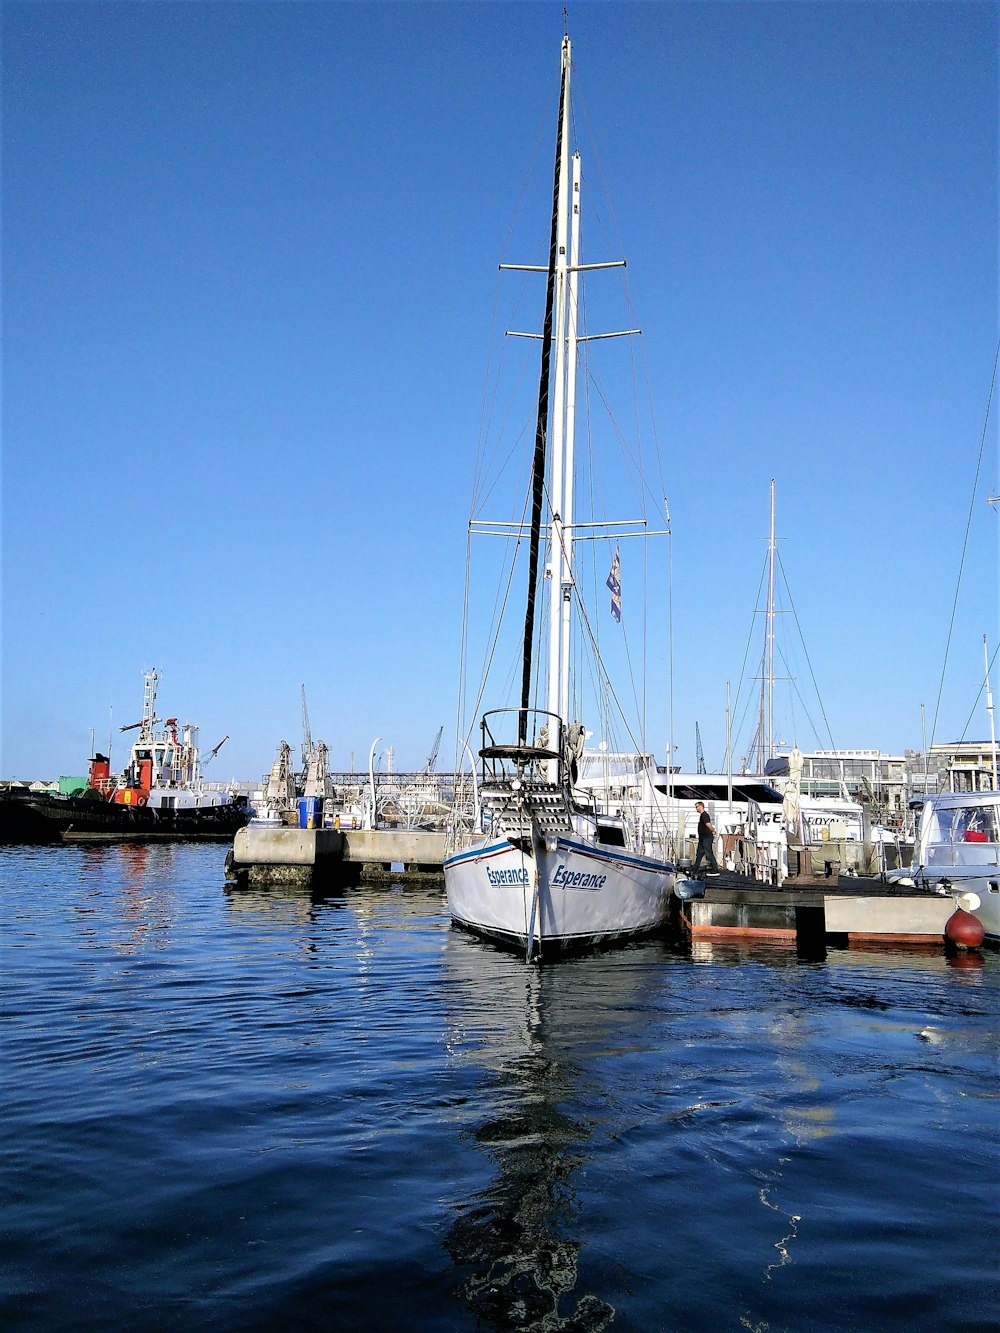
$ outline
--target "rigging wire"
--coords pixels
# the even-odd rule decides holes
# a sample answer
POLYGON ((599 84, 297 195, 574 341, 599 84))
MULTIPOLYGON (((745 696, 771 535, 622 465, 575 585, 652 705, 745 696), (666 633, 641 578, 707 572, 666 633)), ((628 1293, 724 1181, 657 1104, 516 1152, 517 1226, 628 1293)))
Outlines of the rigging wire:
MULTIPOLYGON (((505 416, 495 434, 495 440, 488 450, 487 440, 492 437, 497 401, 506 363, 509 359, 505 349, 497 356, 494 386, 485 431, 478 444, 470 517, 480 513, 504 474, 514 452, 523 439, 530 423, 525 420, 487 489, 487 481, 493 471, 503 441, 507 435, 531 361, 531 349, 525 349, 516 383, 511 390, 505 416)), ((499 274, 493 314, 491 338, 495 341, 499 303, 499 274)), ((522 284, 520 295, 511 312, 511 323, 517 315, 523 300, 527 283, 522 284)), ((506 336, 501 343, 506 350, 506 336)))
POLYGON ((792 688, 793 701, 796 697, 801 704, 807 720, 817 742, 822 746, 820 732, 813 719, 795 677, 792 673, 790 665, 780 644, 778 650, 779 657, 788 672, 787 679, 792 688))
MULTIPOLYGON (((735 696, 732 703, 732 713, 735 714, 739 705, 744 681, 748 658, 756 627, 755 622, 756 616, 760 613, 758 609, 762 587, 767 570, 767 562, 765 558, 754 600, 754 611, 752 617, 735 696)), ((737 728, 730 727, 733 734, 739 734, 739 728, 743 726, 742 718, 737 728)), ((744 707, 743 719, 749 706, 749 695, 744 707)), ((752 744, 747 753, 752 753, 752 744)))
MULTIPOLYGON (((472 721, 465 739, 468 744, 482 703, 500 636, 506 607, 517 563, 517 555, 523 538, 507 538, 507 553, 513 547, 513 552, 510 557, 510 565, 499 611, 495 610, 500 599, 499 585, 494 603, 494 612, 490 622, 495 628, 491 643, 488 635, 478 695, 471 713, 472 721)), ((467 568, 471 566, 471 529, 468 539, 470 554, 467 558, 467 568)), ((522 511, 522 526, 527 503, 527 494, 522 511)), ((467 621, 468 601, 465 610, 465 618, 467 621)), ((505 553, 504 564, 508 560, 505 553)))
POLYGON ((799 635, 808 668, 830 743, 831 749, 836 749, 831 729, 822 700, 811 661, 792 596, 780 554, 776 546, 775 554, 788 599, 789 604, 799 635))
MULTIPOLYGON (((654 493, 647 477, 645 451, 643 447, 643 426, 639 403, 637 362, 634 335, 628 335, 628 369, 632 385, 632 400, 634 413, 633 446, 628 435, 622 428, 610 403, 610 397, 598 372, 587 364, 586 383, 592 384, 603 405, 626 467, 624 472, 633 485, 640 515, 645 521, 648 517, 647 505, 658 511, 660 500, 654 493)), ((636 699, 637 715, 641 723, 644 752, 646 748, 648 669, 650 642, 649 599, 649 546, 643 546, 642 613, 642 700, 636 699)), ((643 364, 646 370, 646 387, 651 399, 649 404, 661 497, 666 495, 662 456, 653 413, 647 362, 643 345, 643 364)), ((620 276, 630 328, 637 324, 634 305, 627 275, 627 268, 622 268, 620 276)), ((622 251, 620 232, 614 223, 617 243, 608 246, 610 253, 622 251)), ((629 668, 635 695, 635 673, 630 659, 629 668)), ((668 601, 672 600, 672 581, 668 591, 668 601)), ((668 573, 671 569, 672 552, 668 556, 668 573)), ((669 685, 672 691, 672 666, 669 685)), ((602 214, 597 210, 599 223, 602 214)), ((641 337, 641 329, 636 336, 641 337)))
MULTIPOLYGON (((524 438, 526 427, 516 436, 499 466, 501 442, 507 437, 512 412, 510 408, 498 432, 495 428, 501 367, 504 357, 495 355, 491 361, 491 370, 495 370, 497 377, 491 398, 488 386, 484 388, 480 442, 476 463, 476 485, 474 490, 473 513, 480 509, 493 493, 524 438), (486 442, 491 437, 494 442, 491 450, 486 442)), ((658 510, 660 501, 653 496, 646 473, 646 464, 640 447, 637 456, 610 407, 608 396, 602 383, 596 373, 588 369, 584 375, 586 402, 590 403, 592 385, 603 405, 617 440, 625 466, 623 470, 637 492, 642 519, 647 517, 647 497, 654 500, 658 510)), ((467 716, 475 718, 481 705, 494 664, 500 638, 501 628, 511 590, 522 537, 514 538, 513 534, 508 539, 508 550, 501 565, 501 574, 506 573, 502 602, 498 588, 490 626, 496 628, 487 641, 487 650, 484 655, 482 680, 475 706, 467 716), (504 569, 509 558, 509 568, 504 569)), ((586 636, 594 647, 599 673, 603 673, 606 690, 598 696, 605 701, 611 694, 623 720, 626 716, 620 702, 610 683, 600 649, 600 618, 597 619, 597 630, 592 626, 582 602, 574 573, 573 580, 573 593, 581 610, 580 620, 587 634, 581 632, 579 641, 581 646, 586 636)), ((628 637, 623 628, 623 640, 634 704, 642 724, 643 744, 645 744, 646 718, 646 701, 645 690, 640 704, 628 637)), ((630 347, 630 364, 636 410, 636 443, 641 445, 642 425, 638 405, 637 379, 638 374, 634 347, 630 347)), ((648 589, 644 580, 643 609, 643 642, 642 663, 644 671, 648 665, 648 589)), ((604 549, 605 543, 596 541, 586 544, 592 548, 587 554, 591 558, 595 595, 599 595, 598 552, 604 549)), ((598 491, 603 489, 599 470, 596 466, 590 469, 591 498, 594 499, 595 478, 598 491)), ((499 295, 495 296, 492 329, 492 341, 498 336, 499 295)), ((470 692, 463 676, 460 712, 468 706, 470 692)), ((532 173, 541 135, 540 131, 532 153, 532 165, 525 174, 525 184, 532 173)), ((467 623, 471 596, 468 569, 464 619, 467 623)), ((668 601, 668 631, 672 637, 672 579, 668 601)), ((592 418, 588 412, 588 444, 593 458, 593 431, 592 418)), ((659 474, 662 482, 663 468, 658 439, 654 430, 659 474)), ((512 218, 504 249, 505 257, 509 250, 515 222, 512 218)), ((463 659, 467 659, 468 653, 467 627, 463 624, 463 659)), ((626 281, 625 290, 629 314, 633 314, 632 298, 626 281)), ((577 569, 582 565, 580 547, 574 546, 577 569)), ((641 749, 626 722, 626 728, 635 749, 641 749)), ((536 627, 536 637, 541 639, 543 618, 539 618, 536 627)), ((520 212, 525 189, 522 185, 522 193, 515 211, 515 218, 520 212)), ((519 378, 519 388, 526 372, 525 367, 530 357, 526 357, 519 378)), ((536 694, 541 685, 542 671, 536 674, 536 694)), ((644 553, 644 571, 648 575, 648 553, 644 553)), ((672 679, 671 681, 671 735, 673 724, 672 679)), ((643 355, 643 363, 646 367, 646 384, 649 391, 648 366, 643 355)), ((523 285, 517 303, 518 308, 524 295, 523 285)), ((582 343, 580 349, 586 362, 586 349, 582 343)), ((551 496, 545 495, 551 513, 551 496)), ((526 511, 522 511, 521 524, 522 529, 526 511)), ((574 112, 572 124, 576 129, 576 120, 574 112)), ((608 735, 612 731, 608 717, 608 735)), ((606 543, 610 552, 611 538, 606 543)), ((609 197, 605 184, 605 198, 609 197)), ((665 496, 665 486, 660 486, 665 496)), ((666 521, 669 527, 669 511, 666 521)), ((573 649, 575 662, 576 645, 573 649)))
MULTIPOLYGON (((633 384, 633 398, 636 408, 636 435, 641 461, 639 467, 640 491, 648 493, 653 507, 657 513, 662 496, 668 536, 668 698, 669 702, 670 752, 673 747, 673 601, 671 524, 664 471, 663 454, 656 422, 646 345, 640 330, 639 341, 651 432, 660 486, 660 497, 654 496, 647 482, 644 464, 645 452, 641 447, 641 420, 638 409, 637 362, 635 341, 629 336, 629 353, 633 384)), ((590 137, 593 145, 596 174, 601 182, 613 239, 608 247, 610 252, 626 253, 598 145, 597 135, 591 130, 590 137)), ((644 581, 644 698, 642 714, 644 742, 646 733, 645 674, 648 663, 646 653, 648 642, 648 576, 644 581)), ((638 325, 627 268, 623 268, 620 275, 631 328, 638 325)), ((600 385, 594 383, 603 398, 611 420, 617 430, 617 425, 600 385)), ((585 100, 581 95, 579 99, 584 118, 590 124, 585 100)), ((648 548, 644 552, 644 567, 648 567, 648 548)), ((605 219, 598 209, 599 226, 605 219)), ((642 494, 639 506, 645 518, 642 494)))
MULTIPOLYGON (((963 728, 961 735, 959 739, 959 743, 964 742, 966 735, 971 724, 977 708, 986 688, 986 679, 984 675, 984 679, 980 686, 978 691, 968 718, 963 728)), ((986 675, 992 669, 995 663, 997 656, 1000 651, 1000 644, 994 650, 992 658, 990 659, 986 675)))
POLYGON ((979 452, 967 519, 946 642, 945 651, 931 731, 930 746, 933 747, 940 709, 949 654, 956 616, 961 582, 969 540, 975 502, 988 432, 998 368, 1000 361, 1000 341, 999 339, 994 361, 979 452))

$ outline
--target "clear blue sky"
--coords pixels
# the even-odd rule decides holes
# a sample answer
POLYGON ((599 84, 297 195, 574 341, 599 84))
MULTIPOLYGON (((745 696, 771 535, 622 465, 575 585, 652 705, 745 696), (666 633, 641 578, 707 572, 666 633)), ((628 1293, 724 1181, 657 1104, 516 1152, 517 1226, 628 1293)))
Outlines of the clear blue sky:
MULTIPOLYGON (((466 526, 497 265, 557 70, 563 6, 557 4, 9 4, 3 6, 3 777, 82 773, 91 733, 139 717, 143 668, 160 669, 162 710, 200 723, 205 746, 232 735, 211 776, 258 777, 281 738, 300 741, 299 684, 306 682, 312 725, 337 766, 363 761, 376 734, 395 746, 397 766, 420 766, 444 722, 443 759, 454 727, 466 526)), ((931 726, 997 344, 997 7, 988 3, 581 3, 569 6, 577 82, 599 142, 645 340, 674 525, 675 711, 681 762, 693 766, 696 719, 710 765, 722 763, 726 682, 739 678, 765 548, 769 478, 777 479, 780 552, 836 745, 919 748, 921 703, 931 726)), ((982 635, 1000 639, 998 514, 985 501, 1000 490, 994 414, 978 491, 936 739, 961 734, 982 680, 982 635)), ((981 702, 969 736, 989 732, 981 702)))

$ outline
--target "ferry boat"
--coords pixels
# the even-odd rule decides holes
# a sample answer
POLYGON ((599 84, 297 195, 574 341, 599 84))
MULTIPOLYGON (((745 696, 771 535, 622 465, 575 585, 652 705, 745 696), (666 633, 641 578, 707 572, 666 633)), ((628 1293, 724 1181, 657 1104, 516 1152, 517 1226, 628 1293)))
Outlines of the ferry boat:
POLYGON ((110 841, 228 840, 248 821, 252 812, 246 797, 203 783, 196 727, 167 717, 159 731, 155 710, 158 675, 155 669, 145 673, 142 721, 120 729, 139 731, 123 772, 112 776, 109 757, 96 751, 90 760, 89 785, 83 794, 67 795, 13 789, 0 798, 0 843, 33 843, 110 841))

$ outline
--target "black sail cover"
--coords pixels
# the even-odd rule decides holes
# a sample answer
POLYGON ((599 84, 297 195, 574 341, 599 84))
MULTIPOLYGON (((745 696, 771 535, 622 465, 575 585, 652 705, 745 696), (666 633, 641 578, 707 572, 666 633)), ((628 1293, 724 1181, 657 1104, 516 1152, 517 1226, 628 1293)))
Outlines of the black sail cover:
POLYGON ((553 204, 539 383, 535 444, 532 473, 532 502, 529 535, 529 558, 527 600, 524 626, 521 707, 519 718, 519 744, 525 745, 527 737, 527 710, 530 706, 533 640, 544 485, 549 401, 550 366, 557 252, 559 197, 560 193, 565 90, 568 71, 564 60, 561 76, 553 191, 553 204))

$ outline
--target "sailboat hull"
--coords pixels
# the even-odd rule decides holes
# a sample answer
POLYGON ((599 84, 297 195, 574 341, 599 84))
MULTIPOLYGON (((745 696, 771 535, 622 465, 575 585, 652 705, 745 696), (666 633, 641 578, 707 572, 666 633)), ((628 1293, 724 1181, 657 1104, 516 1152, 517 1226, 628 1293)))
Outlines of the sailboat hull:
POLYGON ((531 938, 534 952, 580 949, 631 939, 654 932, 664 925, 675 870, 669 864, 611 847, 587 844, 568 837, 555 837, 526 850, 506 839, 487 839, 446 859, 444 871, 449 910, 454 923, 482 936, 526 950, 531 938))

